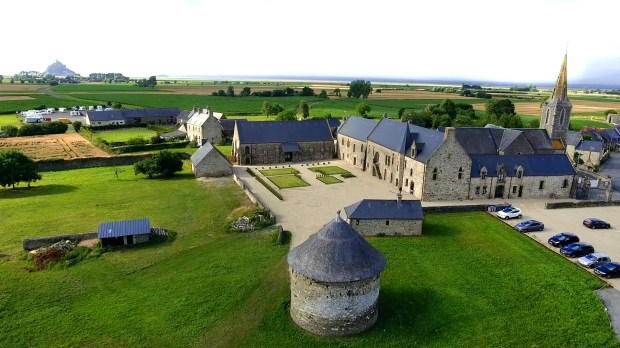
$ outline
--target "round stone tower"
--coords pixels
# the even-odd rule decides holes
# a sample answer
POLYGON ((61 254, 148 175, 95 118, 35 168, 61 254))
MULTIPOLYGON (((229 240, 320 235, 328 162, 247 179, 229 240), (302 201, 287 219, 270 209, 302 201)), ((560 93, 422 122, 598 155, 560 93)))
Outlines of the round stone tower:
POLYGON ((324 226, 319 232, 312 235, 304 242, 290 251, 288 255, 288 260, 291 283, 291 316, 295 323, 304 329, 315 334, 326 336, 345 336, 360 333, 370 328, 375 324, 378 314, 377 306, 380 286, 380 274, 386 266, 386 260, 382 253, 373 247, 347 223, 338 214, 335 219, 324 226))

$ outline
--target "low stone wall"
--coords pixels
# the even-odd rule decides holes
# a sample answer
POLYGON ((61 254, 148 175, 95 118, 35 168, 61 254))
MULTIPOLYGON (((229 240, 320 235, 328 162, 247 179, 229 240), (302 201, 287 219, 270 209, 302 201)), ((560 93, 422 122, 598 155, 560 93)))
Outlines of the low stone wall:
POLYGON ((600 207, 620 206, 620 201, 613 201, 609 202, 601 201, 581 201, 577 202, 553 202, 545 204, 545 209, 553 209, 574 208, 600 207))
POLYGON ((64 240, 80 241, 90 239, 97 239, 97 233, 84 233, 82 234, 74 234, 54 236, 49 237, 31 238, 23 239, 23 249, 28 251, 51 245, 52 244, 64 240))
POLYGON ((77 169, 99 167, 116 166, 131 165, 139 161, 152 156, 152 154, 141 154, 137 155, 118 156, 110 157, 104 157, 82 158, 66 160, 36 162, 37 170, 41 172, 70 170, 77 169))
POLYGON ((423 207, 423 211, 425 214, 434 213, 451 213, 462 212, 483 211, 487 211, 489 206, 488 204, 478 204, 474 205, 465 205, 443 206, 437 206, 423 207))
MULTIPOLYGON (((254 193, 245 185, 244 181, 240 178, 234 173, 232 175, 233 179, 240 187, 246 194, 251 201, 256 204, 262 209, 268 209, 268 207, 262 203, 254 193)), ((274 223, 276 222, 276 218, 270 210, 270 217, 274 223)))

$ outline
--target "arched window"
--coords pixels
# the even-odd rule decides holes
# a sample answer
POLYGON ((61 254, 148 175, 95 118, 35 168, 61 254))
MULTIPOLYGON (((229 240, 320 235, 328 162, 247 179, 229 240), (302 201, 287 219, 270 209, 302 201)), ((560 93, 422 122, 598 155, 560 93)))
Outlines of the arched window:
POLYGON ((458 173, 458 179, 462 179, 463 175, 463 169, 464 168, 460 167, 458 173))
POLYGON ((438 171, 437 168, 434 168, 432 172, 432 180, 437 180, 438 171))
POLYGON ((250 148, 249 146, 245 146, 245 154, 248 155, 250 154, 250 148))

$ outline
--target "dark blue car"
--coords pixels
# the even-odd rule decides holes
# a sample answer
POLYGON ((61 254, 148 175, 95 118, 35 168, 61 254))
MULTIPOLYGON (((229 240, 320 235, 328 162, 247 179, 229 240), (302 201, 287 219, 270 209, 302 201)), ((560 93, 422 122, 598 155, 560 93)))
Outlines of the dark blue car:
POLYGON ((540 231, 544 230, 544 224, 541 222, 534 220, 527 220, 515 225, 515 229, 521 232, 540 231))
POLYGON ((620 263, 614 262, 610 262, 595 268, 594 272, 598 275, 602 277, 609 278, 616 277, 620 275, 620 263))
POLYGON ((575 243, 580 241, 578 237, 574 234, 569 232, 562 232, 564 233, 557 234, 552 237, 548 239, 548 243, 553 246, 556 247, 561 247, 565 246, 569 244, 575 243))
POLYGON ((591 253, 594 253, 595 251, 593 246, 589 244, 581 242, 573 243, 565 246, 560 249, 560 253, 566 256, 571 258, 584 256, 591 253))

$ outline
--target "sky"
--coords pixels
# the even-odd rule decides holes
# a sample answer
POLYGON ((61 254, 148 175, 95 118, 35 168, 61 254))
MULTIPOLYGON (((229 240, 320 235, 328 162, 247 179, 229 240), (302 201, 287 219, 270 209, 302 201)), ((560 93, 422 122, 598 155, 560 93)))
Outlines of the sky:
POLYGON ((469 81, 552 82, 556 79, 564 55, 567 51, 569 82, 620 84, 620 41, 616 36, 620 3, 616 0, 524 0, 518 1, 450 0, 352 0, 150 0, 20 0, 0 2, 0 11, 3 15, 2 53, 0 57, 0 74, 12 74, 25 70, 42 71, 57 59, 82 76, 97 72, 119 72, 131 77, 147 77, 153 75, 184 76, 337 76, 363 78, 436 79, 461 79, 469 81))

